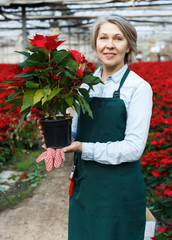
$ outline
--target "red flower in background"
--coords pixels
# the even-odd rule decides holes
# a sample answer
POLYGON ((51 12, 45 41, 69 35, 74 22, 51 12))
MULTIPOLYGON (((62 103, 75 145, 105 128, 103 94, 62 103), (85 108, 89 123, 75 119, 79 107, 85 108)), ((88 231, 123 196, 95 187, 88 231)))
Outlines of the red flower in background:
POLYGON ((155 177, 160 176, 160 173, 156 170, 158 169, 154 169, 152 172, 153 176, 155 177))
MULTIPOLYGON (((134 71, 151 84, 153 91, 153 112, 151 122, 150 133, 148 139, 148 144, 140 161, 146 184, 149 188, 148 194, 151 194, 151 199, 153 199, 153 206, 156 205, 155 210, 158 218, 160 212, 160 217, 157 221, 161 221, 161 217, 166 214, 168 214, 168 209, 166 206, 172 196, 172 181, 169 180, 172 173, 172 130, 171 126, 172 120, 171 112, 172 94, 172 61, 167 62, 141 62, 130 65, 130 69, 134 71), (160 210, 156 209, 159 199, 161 206, 160 210)), ((5 64, 4 63, 0 69, 0 120, 0 128, 3 132, 3 135, 0 134, 0 144, 8 140, 9 133, 13 127, 9 124, 17 125, 19 112, 17 109, 12 112, 8 113, 8 111, 11 107, 11 104, 4 105, 5 100, 13 91, 9 89, 4 92, 2 81, 7 79, 10 72, 16 71, 16 75, 22 72, 15 65, 5 64)), ((81 65, 77 70, 77 78, 82 75, 85 67, 83 63, 88 67, 87 71, 94 71, 92 64, 86 61, 84 56, 79 53, 75 50, 70 50, 71 55, 74 60, 81 65)), ((37 35, 32 39, 36 41, 31 44, 40 47, 41 45, 50 50, 47 43, 45 46, 45 41, 50 41, 41 37, 43 35, 37 35)), ((159 234, 166 234, 171 230, 170 226, 158 230, 159 234)), ((32 108, 30 117, 35 117, 41 114, 32 108)), ((58 35, 56 35, 52 41, 53 43, 58 35)), ((68 84, 64 84, 66 89, 68 88, 68 84)), ((155 237, 151 239, 161 239, 156 237, 155 237)), ((169 233, 169 240, 172 239, 169 233)), ((58 76, 54 78, 58 80, 58 76)))
POLYGON ((154 194, 161 198, 162 197, 166 196, 171 197, 172 197, 172 181, 171 181, 166 184, 159 184, 153 188, 156 190, 152 193, 154 194))
POLYGON ((35 71, 35 67, 30 67, 32 68, 26 68, 20 73, 33 72, 35 71))
POLYGON ((24 179, 28 178, 27 172, 23 172, 23 173, 19 179, 18 181, 20 182, 24 179))
POLYGON ((147 191, 147 195, 148 203, 152 208, 153 213, 162 228, 159 228, 156 232, 156 237, 152 238, 157 240, 164 239, 172 239, 171 229, 169 228, 168 223, 171 217, 171 208, 172 186, 172 181, 168 181, 172 175, 172 148, 171 150, 172 142, 172 127, 171 129, 172 121, 171 113, 172 99, 172 61, 168 61, 166 62, 143 62, 137 63, 130 65, 130 69, 134 71, 144 79, 149 82, 152 88, 153 92, 153 106, 151 122, 150 127, 150 131, 145 151, 140 161, 141 166, 146 185, 147 191))
POLYGON ((8 79, 13 79, 16 75, 21 73, 23 70, 20 66, 16 65, 18 66, 14 66, 14 68, 9 72, 8 79))
POLYGON ((23 77, 17 78, 16 75, 23 73, 30 72, 34 72, 35 70, 35 68, 34 67, 30 68, 25 68, 23 71, 23 69, 19 67, 15 67, 14 71, 11 72, 8 77, 10 78, 8 79, 16 79, 16 81, 14 82, 10 82, 6 84, 7 87, 18 86, 18 87, 22 87, 24 84, 24 79, 23 77))
POLYGON ((164 233, 165 232, 165 228, 163 227, 160 228, 155 231, 158 231, 164 233))

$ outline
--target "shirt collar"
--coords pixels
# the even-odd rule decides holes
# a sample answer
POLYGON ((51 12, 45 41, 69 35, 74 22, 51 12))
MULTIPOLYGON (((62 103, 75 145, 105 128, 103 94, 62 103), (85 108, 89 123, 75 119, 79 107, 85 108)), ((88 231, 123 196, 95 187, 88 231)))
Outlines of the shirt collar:
MULTIPOLYGON (((107 78, 107 82, 108 80, 112 80, 116 83, 118 83, 121 79, 121 75, 122 77, 126 70, 127 70, 128 66, 126 63, 122 68, 115 73, 111 75, 107 78)), ((102 70, 102 66, 100 67, 95 71, 94 75, 100 78, 101 79, 102 70)))

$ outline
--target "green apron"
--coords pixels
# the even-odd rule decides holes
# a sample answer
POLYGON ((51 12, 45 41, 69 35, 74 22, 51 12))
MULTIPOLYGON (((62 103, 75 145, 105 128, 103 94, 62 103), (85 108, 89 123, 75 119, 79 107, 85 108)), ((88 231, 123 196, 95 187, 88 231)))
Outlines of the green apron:
MULTIPOLYGON (((118 165, 109 165, 101 164, 95 161, 91 161, 81 160, 81 153, 75 153, 74 158, 74 162, 76 169, 74 176, 74 183, 73 194, 70 198, 69 207, 69 225, 68 240, 144 240, 146 201, 145 183, 143 179, 139 161, 122 163, 118 165)), ((77 136, 76 140, 83 142, 97 142, 120 141, 124 139, 125 135, 127 113, 124 102, 119 97, 121 88, 130 70, 127 69, 120 83, 119 89, 114 92, 113 98, 101 98, 95 97, 91 98, 89 103, 93 112, 94 120, 85 114, 81 114, 78 121, 77 136)))

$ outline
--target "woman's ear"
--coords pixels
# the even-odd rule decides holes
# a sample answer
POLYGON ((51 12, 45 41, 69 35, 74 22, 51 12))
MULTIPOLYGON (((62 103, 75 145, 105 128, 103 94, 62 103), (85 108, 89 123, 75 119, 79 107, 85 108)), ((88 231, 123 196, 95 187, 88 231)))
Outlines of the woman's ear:
POLYGON ((130 47, 128 45, 128 49, 127 47, 126 53, 129 53, 130 51, 130 47))

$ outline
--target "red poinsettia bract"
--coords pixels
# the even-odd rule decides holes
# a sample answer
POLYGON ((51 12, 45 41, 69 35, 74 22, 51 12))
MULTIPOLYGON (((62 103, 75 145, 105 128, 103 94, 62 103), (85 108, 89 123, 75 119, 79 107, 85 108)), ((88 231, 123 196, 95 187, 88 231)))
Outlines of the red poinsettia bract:
POLYGON ((51 51, 52 52, 54 50, 64 42, 65 42, 65 40, 63 41, 57 41, 55 40, 60 34, 52 36, 45 36, 37 34, 36 34, 33 39, 29 39, 31 45, 44 48, 51 51))

